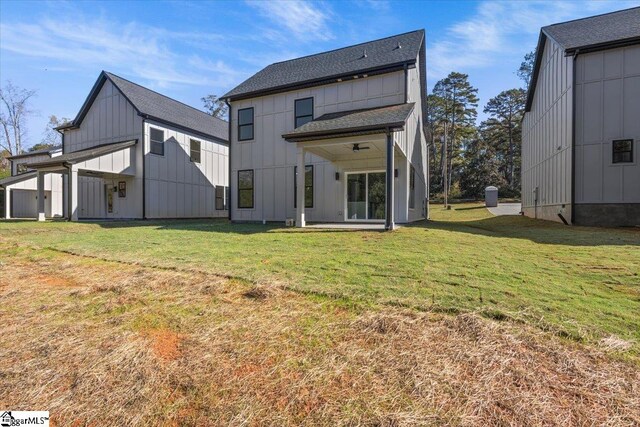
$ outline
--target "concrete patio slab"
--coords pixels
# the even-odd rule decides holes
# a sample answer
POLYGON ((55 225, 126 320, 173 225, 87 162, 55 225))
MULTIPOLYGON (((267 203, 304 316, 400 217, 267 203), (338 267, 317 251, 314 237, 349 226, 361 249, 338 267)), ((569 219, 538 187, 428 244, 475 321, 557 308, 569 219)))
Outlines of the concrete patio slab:
MULTIPOLYGON (((322 229, 331 229, 354 230, 384 230, 384 224, 382 223, 322 223, 315 224, 307 224, 305 228, 322 229)), ((396 223, 396 228, 399 227, 396 223)))

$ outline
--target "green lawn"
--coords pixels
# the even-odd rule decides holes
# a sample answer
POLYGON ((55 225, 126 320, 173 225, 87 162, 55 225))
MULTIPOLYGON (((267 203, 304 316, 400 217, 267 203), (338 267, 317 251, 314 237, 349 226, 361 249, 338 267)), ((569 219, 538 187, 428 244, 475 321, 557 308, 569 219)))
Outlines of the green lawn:
POLYGON ((447 312, 476 311, 496 319, 510 318, 527 322, 563 335, 593 343, 612 334, 633 344, 631 354, 640 354, 640 229, 603 229, 572 227, 520 217, 494 217, 478 204, 463 204, 447 212, 439 206, 432 207, 432 220, 401 228, 393 233, 369 231, 301 230, 276 226, 230 224, 223 220, 85 223, 14 221, 0 223, 0 248, 16 243, 33 247, 42 247, 106 259, 187 270, 206 271, 253 281, 276 281, 303 293, 330 295, 364 305, 390 304, 447 312))

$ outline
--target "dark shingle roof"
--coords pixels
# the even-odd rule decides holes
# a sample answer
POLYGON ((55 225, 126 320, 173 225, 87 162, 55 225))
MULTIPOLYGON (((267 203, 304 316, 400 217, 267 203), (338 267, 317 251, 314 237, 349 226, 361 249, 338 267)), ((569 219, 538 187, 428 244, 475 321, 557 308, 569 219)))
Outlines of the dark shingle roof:
POLYGON ((212 116, 202 111, 175 100, 139 85, 109 72, 103 71, 77 116, 70 124, 61 126, 60 129, 71 127, 78 127, 107 78, 116 86, 142 116, 189 130, 223 141, 228 143, 228 122, 212 116))
POLYGON ((43 149, 26 152, 8 157, 6 158, 10 160, 24 158, 38 155, 47 154, 51 154, 51 153, 62 149, 59 145, 55 147, 47 148, 43 149))
POLYGON ((542 30, 569 52, 581 47, 594 46, 624 40, 636 38, 640 38, 640 7, 615 12, 546 26, 542 30))
POLYGON ((410 32, 335 50, 272 64, 263 69, 227 93, 222 97, 231 99, 276 89, 282 89, 291 86, 343 76, 347 76, 366 71, 380 69, 409 62, 416 60, 425 36, 424 29, 410 32))
POLYGON ((20 174, 16 175, 7 177, 3 179, 0 179, 0 187, 5 187, 8 185, 19 182, 36 177, 37 173, 36 171, 29 171, 31 172, 27 172, 20 174))
POLYGON ((307 138, 316 136, 327 136, 355 132, 377 130, 383 130, 387 128, 397 128, 402 127, 414 107, 415 103, 408 103, 389 106, 339 112, 325 114, 299 127, 290 133, 282 135, 283 138, 293 141, 303 138, 307 138))
POLYGON ((541 29, 536 50, 536 56, 527 94, 527 100, 525 108, 526 113, 531 110, 532 104, 542 60, 543 52, 547 37, 551 37, 564 49, 566 55, 572 55, 578 48, 582 53, 586 52, 622 46, 631 43, 640 43, 640 7, 605 14, 546 26, 541 29))
POLYGON ((100 145, 85 149, 64 154, 60 156, 54 157, 49 160, 30 164, 29 167, 35 168, 55 166, 59 165, 76 163, 112 153, 134 146, 137 142, 137 140, 129 140, 120 142, 100 145))

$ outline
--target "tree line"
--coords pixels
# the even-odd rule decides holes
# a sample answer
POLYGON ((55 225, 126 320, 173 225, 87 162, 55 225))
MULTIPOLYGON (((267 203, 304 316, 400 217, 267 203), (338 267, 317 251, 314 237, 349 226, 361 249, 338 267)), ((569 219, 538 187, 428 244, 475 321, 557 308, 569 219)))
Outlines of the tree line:
MULTIPOLYGON (((429 146, 430 154, 430 195, 436 198, 443 197, 446 183, 448 196, 455 198, 475 198, 482 197, 486 186, 493 185, 499 188, 502 197, 520 197, 521 123, 526 102, 526 88, 514 88, 503 91, 486 103, 483 112, 488 115, 487 119, 477 125, 478 107, 478 89, 472 85, 467 74, 452 71, 448 76, 437 82, 428 97, 428 124, 430 136, 429 146)), ((535 53, 529 52, 516 73, 527 87, 530 80, 535 53)))

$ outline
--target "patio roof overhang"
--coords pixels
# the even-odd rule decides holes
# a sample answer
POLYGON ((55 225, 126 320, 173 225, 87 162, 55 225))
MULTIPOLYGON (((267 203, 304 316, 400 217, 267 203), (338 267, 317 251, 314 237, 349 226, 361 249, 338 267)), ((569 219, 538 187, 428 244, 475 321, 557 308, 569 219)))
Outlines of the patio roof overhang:
POLYGON ((50 172, 53 171, 65 170, 72 165, 129 148, 135 146, 139 140, 135 139, 113 143, 105 144, 61 155, 42 162, 30 164, 29 167, 40 171, 50 172))
POLYGON ((37 176, 37 171, 30 171, 21 174, 10 176, 0 180, 0 188, 5 188, 7 186, 33 178, 37 176))
POLYGON ((408 103, 388 106, 331 113, 325 114, 313 120, 282 136, 287 142, 303 142, 381 134, 385 134, 391 131, 403 130, 407 119, 414 107, 415 103, 408 103))

